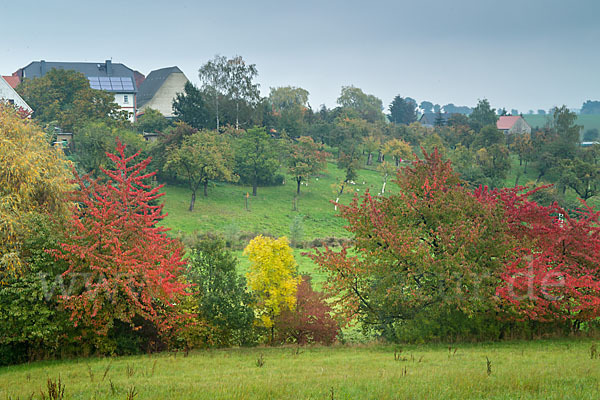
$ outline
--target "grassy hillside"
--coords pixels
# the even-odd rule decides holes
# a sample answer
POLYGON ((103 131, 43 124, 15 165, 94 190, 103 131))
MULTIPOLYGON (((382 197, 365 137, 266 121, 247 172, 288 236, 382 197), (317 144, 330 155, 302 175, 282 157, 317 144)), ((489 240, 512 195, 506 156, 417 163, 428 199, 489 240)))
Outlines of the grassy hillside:
POLYGON ((597 398, 600 375, 600 361, 590 358, 591 340, 562 340, 487 344, 460 344, 457 349, 442 345, 402 346, 399 361, 394 360, 394 352, 401 349, 392 346, 340 347, 303 347, 298 355, 294 348, 268 348, 197 351, 188 356, 165 353, 148 356, 76 360, 61 362, 41 362, 0 369, 0 399, 41 398, 40 393, 47 390, 47 380, 60 377, 65 386, 65 399, 126 399, 128 392, 135 388, 137 400, 168 399, 404 399, 588 399, 597 398), (488 375, 486 356, 490 360, 492 373, 488 375), (261 368, 257 366, 257 360, 262 357, 264 364, 261 368))
MULTIPOLYGON (((231 184, 219 184, 209 190, 208 197, 198 196, 194 212, 188 211, 191 193, 187 188, 176 186, 166 186, 165 211, 170 214, 164 221, 164 225, 171 228, 176 232, 217 232, 226 234, 233 231, 241 232, 264 233, 279 236, 289 236, 291 224, 297 216, 303 217, 304 239, 309 240, 334 236, 339 237, 348 236, 343 227, 343 220, 336 217, 334 207, 329 201, 336 199, 335 190, 331 187, 343 179, 343 173, 335 165, 330 163, 326 172, 317 179, 312 179, 308 184, 301 187, 301 193, 297 200, 297 211, 292 211, 296 187, 295 181, 288 179, 284 186, 266 187, 259 187, 257 197, 249 196, 249 211, 245 207, 245 195, 252 192, 251 187, 231 184)), ((361 170, 355 185, 349 185, 340 200, 346 204, 355 193, 362 193, 368 188, 379 191, 382 179, 376 171, 361 170)))

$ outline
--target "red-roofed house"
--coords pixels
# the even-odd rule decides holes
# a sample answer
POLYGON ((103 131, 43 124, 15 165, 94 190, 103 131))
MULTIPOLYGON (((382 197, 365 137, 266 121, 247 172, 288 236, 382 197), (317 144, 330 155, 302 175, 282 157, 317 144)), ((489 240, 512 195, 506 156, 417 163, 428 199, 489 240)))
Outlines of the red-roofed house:
POLYGON ((497 129, 502 130, 506 134, 518 134, 531 133, 531 128, 522 116, 499 116, 497 123, 497 129))
POLYGON ((12 76, 2 76, 7 83, 14 89, 20 84, 20 80, 19 76, 15 75, 10 75, 12 76))

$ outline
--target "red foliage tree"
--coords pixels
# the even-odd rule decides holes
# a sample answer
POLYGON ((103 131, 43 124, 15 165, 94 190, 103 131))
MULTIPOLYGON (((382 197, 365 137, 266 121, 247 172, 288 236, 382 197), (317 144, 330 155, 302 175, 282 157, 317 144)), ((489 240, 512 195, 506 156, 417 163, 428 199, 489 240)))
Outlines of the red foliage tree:
POLYGON ((302 280, 297 289, 297 301, 295 310, 284 310, 280 315, 276 317, 275 324, 278 340, 285 343, 290 341, 302 345, 313 343, 330 344, 334 342, 339 334, 340 330, 338 324, 332 316, 332 310, 326 301, 326 295, 313 290, 309 276, 303 276, 302 280))
POLYGON ((428 310, 459 310, 466 315, 485 314, 492 316, 498 311, 504 317, 542 321, 574 320, 576 327, 579 322, 597 318, 600 314, 600 214, 582 201, 583 207, 575 217, 555 204, 546 208, 527 198, 536 191, 521 187, 489 191, 485 186, 471 192, 453 171, 449 163, 435 152, 399 171, 396 181, 399 191, 386 197, 374 197, 367 193, 347 206, 339 205, 341 216, 348 221, 347 229, 354 235, 354 247, 350 253, 346 248, 336 252, 328 248, 311 256, 330 276, 326 287, 336 294, 341 309, 351 318, 358 314, 364 322, 383 330, 402 320, 409 320, 428 310))
POLYGON ((577 328, 580 322, 597 318, 600 314, 600 212, 595 211, 582 200, 583 207, 573 216, 556 204, 545 207, 527 199, 534 191, 519 194, 525 188, 514 188, 495 192, 491 194, 501 200, 511 232, 519 241, 520 245, 515 250, 515 259, 507 264, 502 277, 503 283, 498 287, 497 294, 507 303, 509 311, 516 312, 519 317, 541 321, 572 320, 577 328))
POLYGON ((327 248, 311 256, 329 275, 327 288, 336 293, 340 306, 349 319, 358 313, 365 322, 383 329, 399 321, 412 319, 418 314, 429 309, 443 307, 461 310, 468 314, 495 310, 493 298, 505 256, 515 246, 502 213, 502 207, 491 197, 486 201, 473 195, 446 161, 436 151, 430 154, 424 153, 424 158, 399 171, 396 180, 400 191, 385 197, 373 197, 367 192, 360 200, 357 196, 349 206, 339 205, 341 216, 349 222, 347 228, 354 236, 354 256, 343 248, 339 253, 327 248))
POLYGON ((186 287, 178 278, 182 265, 183 250, 180 244, 164 235, 167 229, 156 225, 165 215, 161 215, 163 206, 151 204, 165 194, 160 192, 161 186, 152 188, 149 182, 154 173, 144 173, 150 158, 137 163, 133 162, 140 152, 130 157, 125 156, 125 146, 118 142, 117 154, 106 154, 116 164, 113 170, 102 170, 106 176, 104 180, 93 180, 86 176, 80 177, 77 173, 74 181, 79 187, 73 193, 73 200, 77 204, 68 231, 69 242, 63 243, 55 256, 68 262, 69 268, 63 275, 78 289, 62 297, 64 307, 72 312, 71 318, 75 323, 93 327, 100 334, 106 334, 116 319, 133 325, 134 318, 139 317, 154 324, 161 333, 181 324, 181 314, 176 311, 179 296, 184 295, 186 287))

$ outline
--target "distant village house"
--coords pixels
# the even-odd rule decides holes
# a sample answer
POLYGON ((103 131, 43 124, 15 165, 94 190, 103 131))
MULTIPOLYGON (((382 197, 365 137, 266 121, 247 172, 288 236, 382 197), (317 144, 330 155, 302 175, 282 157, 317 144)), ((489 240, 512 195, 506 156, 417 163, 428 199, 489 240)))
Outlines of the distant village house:
POLYGON ((137 112, 136 96, 138 91, 136 81, 143 81, 143 75, 120 63, 114 63, 110 60, 107 60, 103 63, 57 62, 49 62, 42 60, 32 62, 28 65, 18 70, 15 74, 20 80, 37 78, 45 75, 49 70, 54 69, 73 70, 84 74, 93 89, 103 90, 114 94, 115 102, 119 105, 120 109, 129 113, 130 119, 134 123, 137 112))
POLYGON ((138 100, 138 116, 144 113, 144 110, 149 108, 157 110, 166 117, 170 118, 174 117, 172 107, 173 101, 176 97, 178 93, 183 93, 185 85, 189 80, 185 75, 177 66, 159 69, 152 71, 140 85, 137 98, 138 100))
POLYGON ((0 76, 0 101, 7 102, 21 108, 29 113, 33 112, 31 108, 21 97, 14 89, 18 83, 17 80, 12 77, 8 77, 0 76), (9 81, 13 83, 17 81, 16 85, 13 86, 9 81), (8 82, 6 78, 10 78, 8 82))
POLYGON ((531 128, 529 124, 525 121, 523 117, 519 116, 500 116, 497 121, 497 129, 501 130, 506 134, 531 134, 531 128))

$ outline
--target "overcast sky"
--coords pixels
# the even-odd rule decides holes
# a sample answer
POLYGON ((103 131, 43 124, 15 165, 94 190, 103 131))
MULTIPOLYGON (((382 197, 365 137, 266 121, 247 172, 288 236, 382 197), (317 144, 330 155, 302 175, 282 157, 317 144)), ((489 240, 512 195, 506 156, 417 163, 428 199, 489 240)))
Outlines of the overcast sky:
POLYGON ((34 0, 26 3, 3 0, 0 15, 4 34, 0 52, 0 74, 7 75, 35 60, 99 62, 109 58, 147 74, 154 69, 176 65, 194 82, 198 82, 197 69, 217 53, 226 56, 241 55, 246 61, 257 65, 262 94, 267 96, 270 87, 290 85, 303 87, 310 92, 310 102, 314 109, 321 104, 334 107, 342 85, 354 85, 382 99, 386 108, 396 94, 441 104, 475 105, 479 98, 488 98, 494 107, 517 108, 521 113, 562 104, 578 109, 586 99, 600 99, 600 0, 489 0, 371 1, 338 0, 270 1, 137 1, 34 0))

